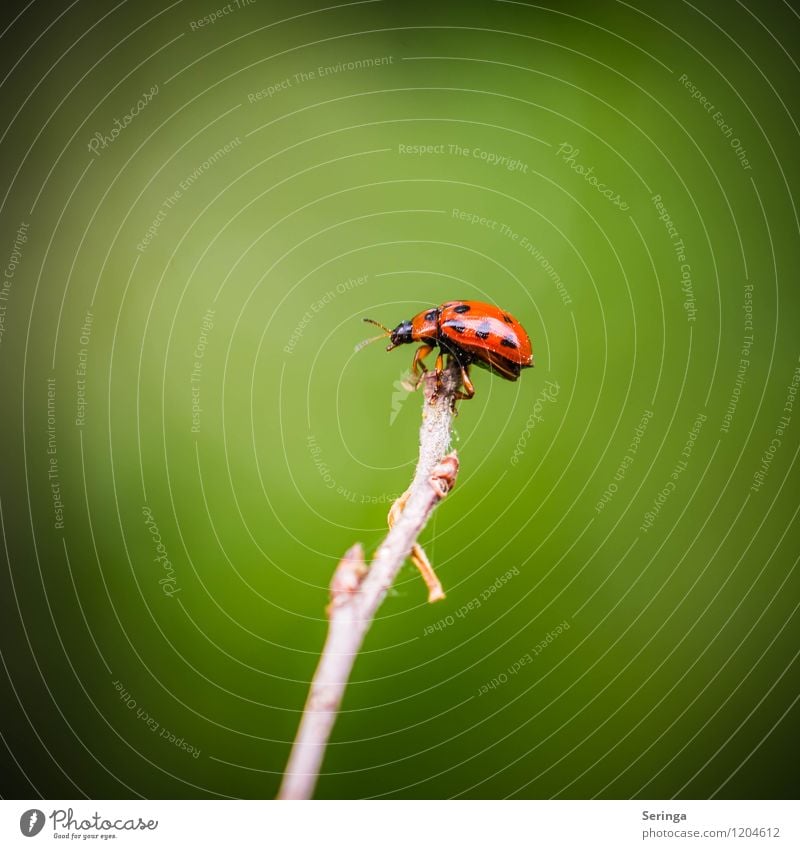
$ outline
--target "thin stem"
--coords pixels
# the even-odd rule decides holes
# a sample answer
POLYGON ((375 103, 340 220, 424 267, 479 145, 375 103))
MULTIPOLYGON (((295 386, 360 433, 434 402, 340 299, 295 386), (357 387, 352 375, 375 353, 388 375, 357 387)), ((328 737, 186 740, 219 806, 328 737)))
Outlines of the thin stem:
POLYGON ((327 745, 355 660, 375 614, 435 507, 454 485, 458 469, 456 453, 447 453, 450 446, 454 399, 460 385, 460 371, 453 362, 443 371, 440 382, 433 373, 425 375, 419 460, 402 512, 377 550, 371 565, 367 569, 361 544, 357 544, 350 548, 338 565, 331 582, 331 602, 328 608, 329 630, 319 663, 313 678, 301 721, 278 795, 279 799, 309 799, 313 794, 327 745))

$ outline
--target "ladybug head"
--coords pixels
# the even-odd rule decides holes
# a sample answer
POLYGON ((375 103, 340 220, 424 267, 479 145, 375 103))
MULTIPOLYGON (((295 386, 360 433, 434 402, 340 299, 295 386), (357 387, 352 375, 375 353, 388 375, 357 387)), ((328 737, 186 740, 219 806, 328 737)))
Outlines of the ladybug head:
POLYGON ((386 350, 389 351, 398 346, 412 341, 412 324, 411 320, 403 322, 395 328, 393 330, 374 320, 369 318, 363 318, 365 322, 369 323, 381 328, 384 332, 378 336, 363 341, 356 345, 355 350, 357 352, 367 345, 382 338, 390 337, 391 341, 386 350))
POLYGON ((401 323, 390 332, 390 345, 387 346, 387 351, 404 344, 411 343, 413 340, 412 335, 413 331, 411 319, 401 323))
POLYGON ((395 329, 390 329, 379 323, 366 317, 364 321, 375 325, 379 327, 384 331, 381 335, 365 340, 357 345, 355 349, 357 352, 366 345, 385 337, 390 337, 390 343, 385 350, 390 351, 399 346, 413 341, 413 335, 412 320, 402 322, 395 329))

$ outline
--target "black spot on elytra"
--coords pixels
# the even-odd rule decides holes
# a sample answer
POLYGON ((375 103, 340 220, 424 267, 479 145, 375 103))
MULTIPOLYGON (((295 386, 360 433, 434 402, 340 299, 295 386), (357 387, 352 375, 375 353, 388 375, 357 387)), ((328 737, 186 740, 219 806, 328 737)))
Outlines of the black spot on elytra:
POLYGON ((483 340, 487 339, 490 335, 491 332, 489 323, 485 321, 478 325, 475 332, 477 337, 483 340))
POLYGON ((455 312, 461 314, 465 313, 470 311, 470 306, 466 304, 461 304, 453 308, 455 312))
POLYGON ((426 321, 432 321, 436 319, 436 310, 432 310, 428 312, 427 312, 424 317, 426 321))
POLYGON ((503 316, 504 323, 505 322, 509 324, 513 324, 513 320, 509 315, 505 314, 503 316))
POLYGON ((451 322, 447 322, 445 326, 450 329, 459 334, 463 334, 466 330, 466 326, 463 324, 459 324, 451 322))
POLYGON ((501 346, 515 349, 518 347, 518 343, 513 338, 509 337, 504 337, 501 341, 501 346))

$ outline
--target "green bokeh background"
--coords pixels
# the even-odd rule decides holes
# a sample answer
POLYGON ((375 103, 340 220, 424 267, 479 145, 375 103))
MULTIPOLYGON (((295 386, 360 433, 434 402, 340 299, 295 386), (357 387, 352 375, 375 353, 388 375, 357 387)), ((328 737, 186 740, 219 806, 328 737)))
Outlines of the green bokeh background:
POLYGON ((452 297, 494 301, 521 319, 533 341, 537 366, 514 385, 478 372, 476 399, 463 404, 456 424, 462 474, 422 538, 447 591, 446 601, 429 607, 421 580, 409 564, 381 609, 356 666, 317 791, 320 797, 797 797, 798 665, 797 491, 800 403, 785 409, 798 369, 798 11, 796 3, 511 2, 298 4, 255 0, 200 28, 191 24, 216 10, 205 2, 41 4, 8 15, 3 39, 2 259, 7 288, 0 346, 2 477, 2 792, 9 797, 270 797, 275 793, 324 636, 327 584, 339 556, 357 539, 372 550, 384 535, 387 509, 414 472, 420 398, 400 388, 413 349, 355 351, 365 315, 391 325, 452 297), (98 155, 88 148, 157 84, 156 95, 98 155), (175 576, 168 585, 144 517, 151 510, 175 576), (64 528, 54 515, 50 458, 56 459, 64 528), (619 473, 640 420, 652 413, 631 464, 619 473), (672 480, 694 422, 704 416, 684 469, 672 480), (674 483, 649 528, 644 517, 669 482, 674 483), (753 333, 743 383, 737 382, 745 337, 753 333), (76 425, 79 389, 86 393, 85 421, 76 425), (544 640, 547 647, 520 668, 518 661, 544 640), (48 379, 56 388, 48 434, 48 379), (321 76, 317 68, 362 62, 321 76), (658 195, 675 227, 659 219, 658 195))

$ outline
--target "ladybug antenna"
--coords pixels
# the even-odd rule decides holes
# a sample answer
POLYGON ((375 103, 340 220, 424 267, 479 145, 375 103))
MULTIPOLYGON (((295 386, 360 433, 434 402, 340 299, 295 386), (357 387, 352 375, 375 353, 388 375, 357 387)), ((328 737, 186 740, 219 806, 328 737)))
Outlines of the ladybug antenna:
POLYGON ((355 352, 358 352, 367 345, 373 342, 391 335, 392 330, 386 327, 378 322, 368 318, 363 318, 364 321, 375 325, 380 328, 385 332, 381 334, 362 341, 355 346, 355 352))
POLYGON ((364 318, 363 321, 374 325, 380 328, 385 331, 385 335, 391 335, 392 330, 388 328, 382 324, 376 321, 369 318, 364 318))

